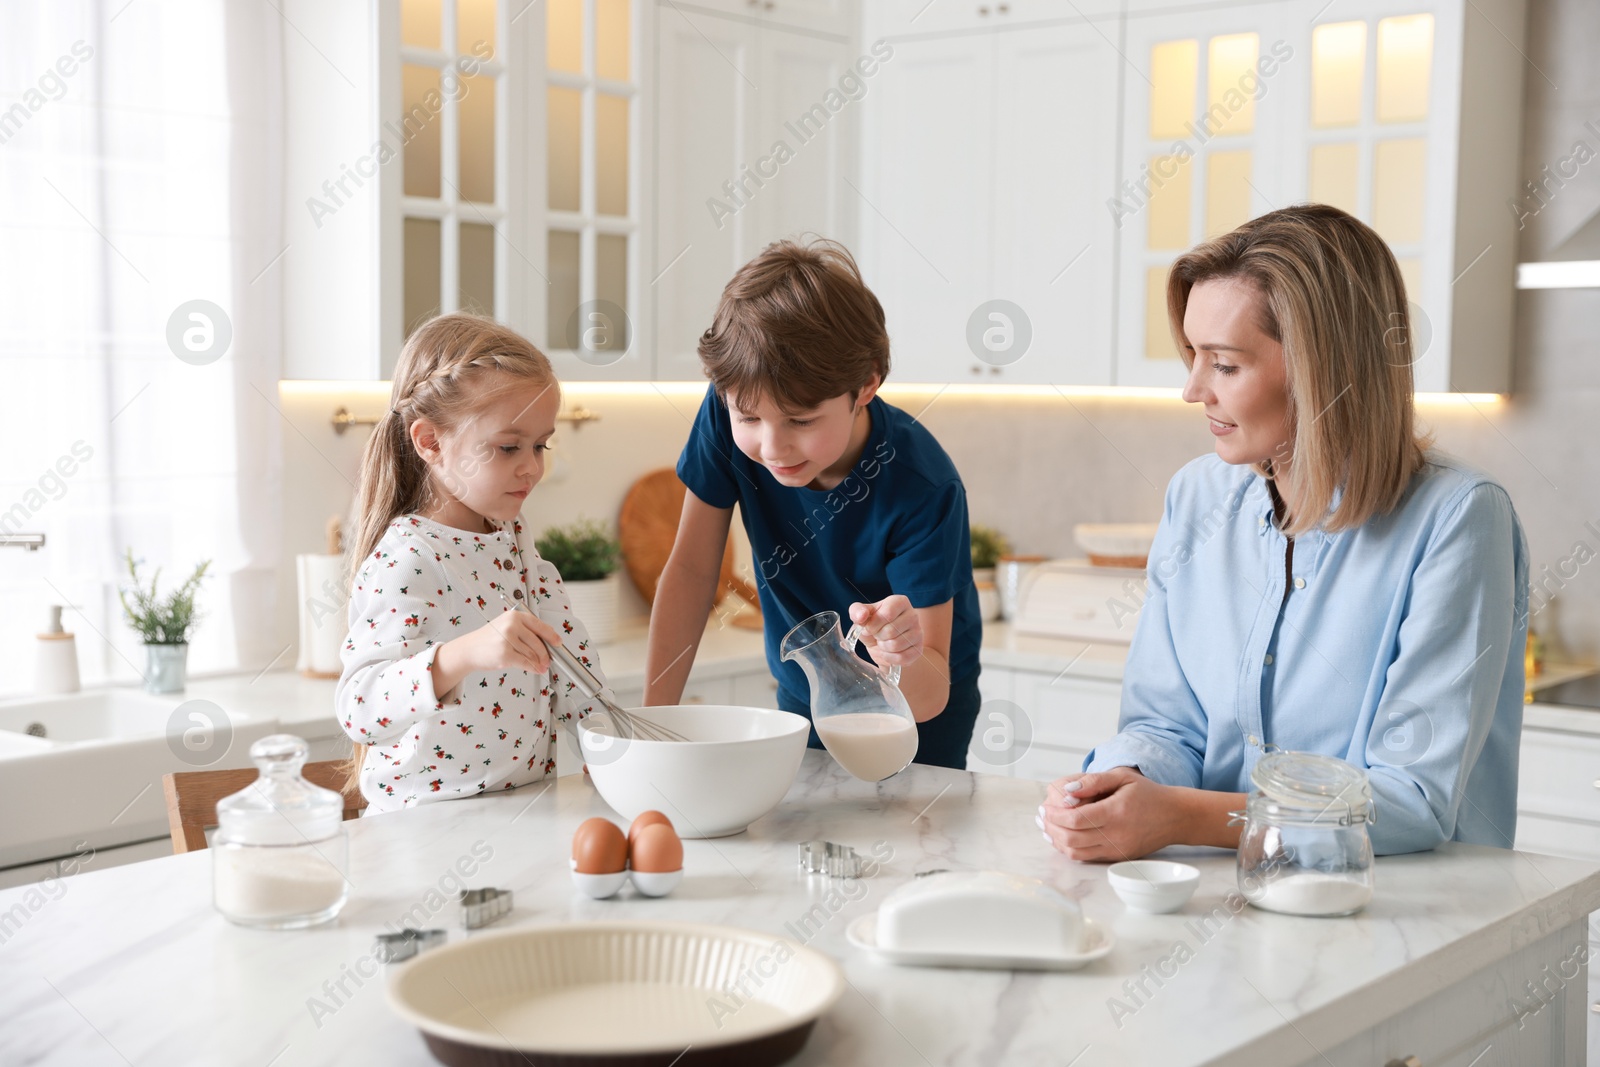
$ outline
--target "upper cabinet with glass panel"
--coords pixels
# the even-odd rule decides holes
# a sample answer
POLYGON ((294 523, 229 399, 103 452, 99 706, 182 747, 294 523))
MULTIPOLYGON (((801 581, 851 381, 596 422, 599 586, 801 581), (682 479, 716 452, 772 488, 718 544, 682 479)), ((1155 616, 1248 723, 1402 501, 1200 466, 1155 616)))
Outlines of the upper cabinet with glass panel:
POLYGON ((402 341, 418 324, 439 313, 462 311, 509 319, 512 294, 505 271, 514 255, 507 242, 511 211, 510 198, 501 194, 514 165, 502 147, 510 131, 504 128, 508 87, 507 67, 496 51, 505 5, 493 0, 404 0, 400 3, 399 104, 394 120, 407 135, 402 149, 400 293, 394 312, 402 341))
POLYGON ((638 18, 635 0, 545 0, 544 14, 544 166, 540 252, 545 283, 535 303, 543 323, 535 338, 555 360, 563 377, 639 379, 652 377, 652 364, 638 328, 642 314, 641 289, 640 136, 638 18))
POLYGON ((285 362, 287 377, 369 379, 390 377, 403 340, 417 324, 440 312, 469 311, 494 317, 527 331, 534 325, 528 294, 537 269, 528 253, 526 174, 528 63, 534 34, 511 23, 515 12, 502 0, 387 0, 369 5, 286 0, 284 15, 300 31, 285 57, 289 248, 285 255, 285 362), (296 220, 305 191, 317 191, 326 178, 334 210, 303 225, 296 220))
MULTIPOLYGON (((1413 370, 1422 391, 1502 392, 1509 389, 1516 219, 1504 206, 1515 193, 1524 63, 1520 52, 1525 0, 1287 0, 1276 3, 1130 14, 1126 29, 1124 177, 1115 199, 1121 256, 1116 381, 1120 384, 1177 386, 1185 376, 1166 319, 1167 266, 1186 248, 1271 208, 1309 200, 1334 204, 1365 220, 1391 245, 1406 281, 1419 357, 1413 370)), ((1155 0, 1131 0, 1136 12, 1155 0)))
POLYGON ((1105 203, 1120 237, 1121 330, 1115 381, 1122 385, 1170 385, 1181 380, 1183 370, 1168 330, 1165 299, 1168 270, 1174 258, 1201 241, 1223 234, 1285 200, 1278 148, 1291 121, 1288 92, 1271 90, 1291 75, 1292 49, 1286 45, 1285 6, 1268 4, 1142 16, 1128 19, 1125 85, 1129 119, 1124 129, 1123 180, 1105 203))

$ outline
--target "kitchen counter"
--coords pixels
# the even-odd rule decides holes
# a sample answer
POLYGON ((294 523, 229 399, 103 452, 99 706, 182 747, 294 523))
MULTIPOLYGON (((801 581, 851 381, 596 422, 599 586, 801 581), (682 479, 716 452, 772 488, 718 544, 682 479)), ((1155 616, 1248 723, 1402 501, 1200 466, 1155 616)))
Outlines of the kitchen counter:
POLYGON ((660 919, 723 923, 781 936, 802 936, 844 966, 851 986, 814 1032, 797 1064, 971 1064, 1368 1065, 1416 1053, 1426 1063, 1581 1063, 1584 976, 1550 980, 1542 1009, 1522 983, 1585 966, 1572 953, 1586 942, 1584 917, 1600 905, 1600 867, 1573 861, 1473 846, 1377 860, 1377 895, 1364 913, 1345 919, 1295 918, 1228 906, 1235 884, 1232 853, 1205 849, 1168 849, 1203 870, 1198 894, 1176 915, 1128 913, 1108 889, 1104 868, 1069 861, 1042 844, 1031 819, 1044 787, 1029 781, 917 766, 877 786, 848 778, 824 752, 809 752, 783 805, 738 837, 686 843, 686 880, 669 898, 590 901, 571 890, 566 861, 571 833, 583 818, 609 812, 585 776, 351 822, 353 900, 335 924, 279 934, 233 927, 211 909, 210 855, 199 852, 79 875, 53 888, 1 891, 0 1062, 40 1064, 431 1064, 420 1036, 389 1013, 372 937, 410 912, 435 927, 453 924, 436 890, 459 859, 488 856, 468 883, 512 888, 517 907, 498 927, 603 919, 660 919), (916 872, 935 868, 998 868, 1043 879, 1073 897, 1117 938, 1112 954, 1078 972, 1046 974, 896 968, 848 945, 844 928, 916 872), (878 874, 834 892, 796 872, 796 843, 817 836, 891 854, 878 874))

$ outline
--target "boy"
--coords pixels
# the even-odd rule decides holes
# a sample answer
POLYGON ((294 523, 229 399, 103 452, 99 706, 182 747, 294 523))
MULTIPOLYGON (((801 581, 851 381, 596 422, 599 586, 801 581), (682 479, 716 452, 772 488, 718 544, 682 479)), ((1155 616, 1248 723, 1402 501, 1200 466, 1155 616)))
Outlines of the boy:
MULTIPOLYGON (((833 241, 782 242, 771 245, 732 277, 698 349, 711 383, 676 470, 689 489, 674 546, 654 597, 646 665, 645 705, 678 703, 716 594, 719 565, 736 503, 752 548, 765 624, 766 653, 782 709, 809 716, 809 685, 798 664, 780 662, 778 647, 788 629, 818 611, 848 609, 848 619, 863 626, 866 654, 879 665, 902 665, 900 686, 919 724, 918 763, 963 768, 980 701, 977 684, 981 624, 972 574, 965 490, 952 462, 925 427, 875 396, 889 369, 889 343, 882 309, 847 250, 833 241)), ((821 747, 814 728, 809 744, 821 747)))

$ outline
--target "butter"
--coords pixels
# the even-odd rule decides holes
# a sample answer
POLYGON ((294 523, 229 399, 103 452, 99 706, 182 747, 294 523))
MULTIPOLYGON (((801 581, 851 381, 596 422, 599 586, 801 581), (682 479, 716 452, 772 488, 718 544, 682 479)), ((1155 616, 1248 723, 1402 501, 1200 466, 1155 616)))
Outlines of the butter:
POLYGON ((1041 881, 998 871, 974 872, 944 872, 915 879, 891 893, 879 909, 876 929, 877 945, 893 950, 993 956, 1060 956, 1081 952, 1085 933, 1082 913, 1077 903, 1041 881))

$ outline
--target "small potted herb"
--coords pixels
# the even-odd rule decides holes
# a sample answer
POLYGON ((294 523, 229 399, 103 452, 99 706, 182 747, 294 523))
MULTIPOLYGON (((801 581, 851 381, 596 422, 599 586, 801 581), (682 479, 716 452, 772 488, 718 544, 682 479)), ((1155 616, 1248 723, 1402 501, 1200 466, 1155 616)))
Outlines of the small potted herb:
POLYGON ((978 591, 980 614, 983 620, 989 621, 999 617, 1000 601, 995 579, 995 568, 1001 557, 1010 551, 1009 542, 1000 532, 990 527, 975 524, 970 527, 971 557, 974 580, 978 591))
POLYGON ((182 691, 186 683, 186 662, 190 632, 199 617, 194 601, 200 584, 205 577, 210 561, 202 561, 187 580, 163 599, 157 595, 160 567, 155 570, 146 589, 139 574, 139 565, 129 548, 126 552, 126 562, 132 585, 119 589, 119 597, 129 624, 140 636, 146 648, 146 668, 144 687, 149 693, 158 694, 182 691))
POLYGON ((536 542, 538 554, 556 568, 569 595, 573 614, 582 621, 593 643, 607 643, 615 638, 619 608, 617 570, 621 561, 620 544, 600 522, 592 520, 580 520, 568 526, 548 528, 536 542))

